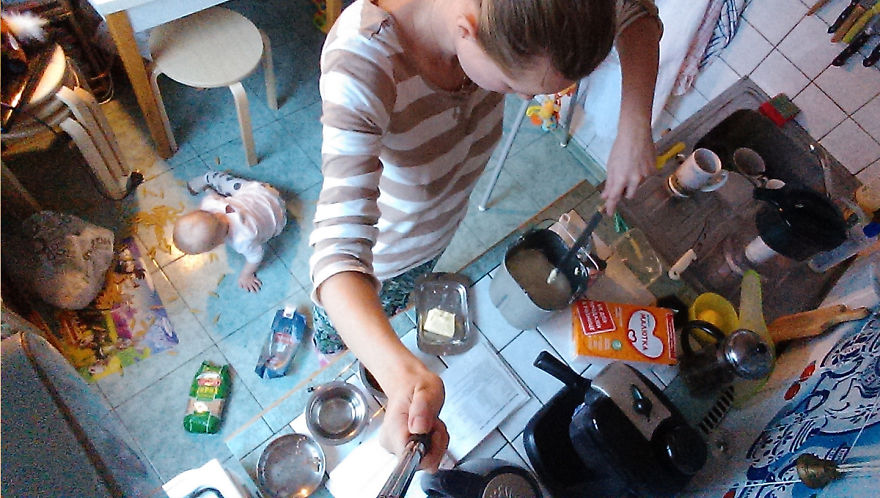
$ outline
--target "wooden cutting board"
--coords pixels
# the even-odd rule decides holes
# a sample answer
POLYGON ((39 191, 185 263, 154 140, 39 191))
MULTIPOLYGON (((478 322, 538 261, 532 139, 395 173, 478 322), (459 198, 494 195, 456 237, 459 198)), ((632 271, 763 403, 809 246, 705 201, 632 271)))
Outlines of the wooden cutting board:
POLYGON ((866 308, 849 309, 846 305, 840 304, 820 308, 813 310, 780 317, 773 321, 768 327, 771 338, 777 343, 800 338, 813 337, 838 324, 849 321, 863 319, 871 312, 866 308))

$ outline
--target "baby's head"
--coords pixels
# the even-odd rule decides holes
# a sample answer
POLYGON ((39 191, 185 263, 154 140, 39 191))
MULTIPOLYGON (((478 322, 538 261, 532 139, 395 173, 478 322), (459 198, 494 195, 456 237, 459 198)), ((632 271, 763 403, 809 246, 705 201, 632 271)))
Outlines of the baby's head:
MULTIPOLYGON (((608 56, 613 44, 616 28, 615 0, 481 0, 475 28, 475 35, 486 54, 509 76, 515 79, 528 79, 527 71, 544 73, 548 65, 557 75, 556 80, 574 82, 591 73, 608 56)), ((541 93, 554 93, 545 87, 541 93)))
POLYGON ((201 210, 197 210, 179 217, 175 223, 173 233, 173 240, 176 247, 186 254, 200 254, 208 251, 222 244, 225 240, 229 227, 228 223, 222 215, 201 210))

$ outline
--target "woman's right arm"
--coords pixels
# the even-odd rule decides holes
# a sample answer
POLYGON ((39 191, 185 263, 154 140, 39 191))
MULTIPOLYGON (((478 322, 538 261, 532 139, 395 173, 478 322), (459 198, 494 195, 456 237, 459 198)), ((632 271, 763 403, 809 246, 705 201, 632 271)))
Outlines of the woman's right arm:
POLYGON ((446 428, 438 416, 444 400, 442 381, 425 367, 401 342, 392 328, 379 300, 379 283, 373 275, 372 252, 378 233, 376 225, 380 216, 378 201, 382 164, 378 159, 383 131, 387 128, 396 93, 388 56, 362 38, 339 39, 337 31, 330 33, 322 57, 321 89, 323 112, 322 172, 324 180, 315 215, 315 227, 310 237, 313 253, 310 263, 315 301, 324 308, 334 327, 345 343, 375 377, 388 397, 381 437, 384 447, 400 455, 411 433, 432 433, 432 448, 421 463, 424 468, 436 469, 448 443, 446 428))
POLYGON ((402 452, 410 434, 432 434, 431 450, 422 462, 424 468, 436 470, 448 444, 448 436, 445 426, 438 416, 444 401, 443 382, 404 346, 392 328, 388 319, 384 313, 371 278, 359 272, 343 272, 336 274, 324 281, 317 291, 319 297, 332 323, 346 344, 376 379, 388 397, 382 433, 383 445, 398 454, 402 452))

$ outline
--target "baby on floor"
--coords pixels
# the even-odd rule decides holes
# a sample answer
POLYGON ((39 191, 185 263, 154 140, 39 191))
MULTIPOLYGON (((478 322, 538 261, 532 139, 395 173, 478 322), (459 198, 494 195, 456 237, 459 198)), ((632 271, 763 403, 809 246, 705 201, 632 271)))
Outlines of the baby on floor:
POLYGON ((266 242, 281 232, 286 224, 285 205, 278 191, 267 184, 235 177, 223 172, 211 171, 190 180, 186 185, 193 196, 209 188, 213 189, 201 200, 200 209, 181 216, 175 223, 173 233, 174 244, 185 254, 198 254, 207 252, 226 242, 237 252, 245 256, 246 262, 238 277, 239 286, 250 292, 259 292, 262 283, 256 275, 256 271, 264 256, 266 242))

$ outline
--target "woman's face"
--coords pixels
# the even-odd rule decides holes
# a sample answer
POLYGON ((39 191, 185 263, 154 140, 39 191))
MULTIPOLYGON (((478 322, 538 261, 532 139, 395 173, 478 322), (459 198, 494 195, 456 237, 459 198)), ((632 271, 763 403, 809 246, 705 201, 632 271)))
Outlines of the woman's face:
POLYGON ((553 68, 548 57, 536 57, 528 68, 523 68, 514 76, 507 75, 501 68, 485 51, 474 37, 461 37, 457 39, 456 46, 459 62, 463 70, 472 81, 483 89, 505 94, 513 93, 530 100, 534 95, 557 93, 571 86, 574 82, 565 78, 553 68))

